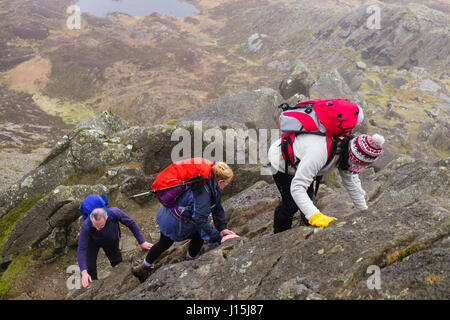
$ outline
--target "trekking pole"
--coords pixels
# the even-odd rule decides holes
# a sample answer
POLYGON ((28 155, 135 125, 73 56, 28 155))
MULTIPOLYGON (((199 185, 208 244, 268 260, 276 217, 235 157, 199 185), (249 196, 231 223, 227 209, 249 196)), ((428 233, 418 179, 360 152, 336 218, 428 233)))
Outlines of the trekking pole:
POLYGON ((128 199, 131 199, 143 196, 151 196, 155 194, 155 191, 151 190, 151 191, 146 192, 134 195, 128 197, 128 199))
POLYGON ((130 196, 128 199, 131 199, 143 196, 151 196, 157 193, 158 192, 165 191, 176 187, 183 186, 195 183, 196 183, 209 178, 202 178, 201 174, 199 174, 195 176, 185 180, 186 181, 165 188, 153 190, 146 192, 130 196))

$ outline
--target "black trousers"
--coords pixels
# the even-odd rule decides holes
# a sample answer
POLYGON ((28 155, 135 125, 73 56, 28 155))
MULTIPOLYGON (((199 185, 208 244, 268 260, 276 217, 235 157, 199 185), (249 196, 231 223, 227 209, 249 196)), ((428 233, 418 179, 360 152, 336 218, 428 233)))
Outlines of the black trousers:
MULTIPOLYGON (((164 252, 171 247, 174 242, 173 240, 165 236, 164 234, 160 233, 160 238, 158 242, 154 245, 150 249, 145 259, 148 263, 153 264, 158 257, 164 252)), ((198 232, 192 236, 190 241, 189 246, 188 252, 191 257, 195 257, 200 251, 203 245, 204 241, 200 236, 198 232)))
POLYGON ((91 241, 88 245, 87 256, 87 271, 93 280, 97 280, 97 260, 99 249, 102 248, 110 262, 111 266, 113 267, 122 262, 122 257, 119 246, 119 238, 115 242, 110 245, 106 246, 99 246, 91 241))
MULTIPOLYGON (((274 233, 282 232, 291 228, 293 220, 293 216, 299 209, 297 205, 292 197, 290 189, 292 180, 293 180, 294 176, 286 174, 282 172, 278 172, 272 176, 281 195, 281 201, 279 205, 275 208, 274 215, 274 233)), ((315 194, 314 189, 314 180, 307 191, 310 198, 313 199, 315 194)), ((309 225, 308 221, 302 212, 300 210, 301 217, 305 225, 309 225)))

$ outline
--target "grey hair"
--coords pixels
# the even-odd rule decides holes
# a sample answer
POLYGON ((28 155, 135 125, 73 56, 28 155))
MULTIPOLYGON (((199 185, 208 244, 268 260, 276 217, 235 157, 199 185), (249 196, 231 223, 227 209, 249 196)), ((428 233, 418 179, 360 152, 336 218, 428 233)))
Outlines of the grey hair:
POLYGON ((106 210, 105 210, 102 208, 96 208, 91 212, 90 217, 91 221, 98 221, 102 219, 103 219, 106 221, 108 217, 106 210))

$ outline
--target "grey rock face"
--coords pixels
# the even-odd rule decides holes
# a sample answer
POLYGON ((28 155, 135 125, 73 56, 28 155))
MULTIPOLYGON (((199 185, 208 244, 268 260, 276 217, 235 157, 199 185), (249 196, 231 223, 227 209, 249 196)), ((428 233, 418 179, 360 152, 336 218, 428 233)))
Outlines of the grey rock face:
POLYGON ((349 71, 344 73, 342 76, 351 90, 354 92, 356 92, 360 90, 364 76, 364 74, 362 70, 351 70, 349 71))
MULTIPOLYGON (((261 226, 259 235, 231 240, 223 245, 206 253, 196 260, 161 267, 142 285, 120 298, 125 299, 176 299, 180 298, 227 299, 349 299, 366 299, 383 297, 389 299, 433 298, 444 299, 448 296, 448 259, 444 253, 449 244, 441 240, 448 237, 450 217, 445 198, 448 185, 448 174, 442 176, 443 169, 411 161, 405 162, 400 159, 387 167, 385 172, 378 173, 374 179, 380 183, 373 202, 369 202, 369 211, 362 213, 355 211, 341 217, 336 215, 340 219, 325 229, 317 229, 301 226, 275 235, 261 226), (370 265, 381 267, 382 279, 381 291, 368 290, 367 281, 369 276, 366 272, 370 265), (422 283, 412 280, 422 278, 422 283)), ((263 185, 248 190, 248 197, 257 189, 265 189, 263 185)), ((234 200, 238 203, 247 197, 243 193, 234 200)), ((328 211, 336 204, 332 202, 328 211)))
POLYGON ((75 130, 86 129, 93 129, 98 130, 104 132, 105 135, 109 136, 113 135, 117 132, 127 129, 128 127, 127 123, 122 119, 116 115, 110 112, 106 111, 96 116, 87 118, 83 120, 76 126, 75 130))
POLYGON ((363 61, 358 61, 356 64, 357 68, 361 70, 366 70, 367 68, 366 62, 365 64, 363 61))
MULTIPOLYGON (((12 229, 2 246, 1 263, 8 263, 21 252, 40 246, 50 247, 59 250, 76 245, 79 229, 78 213, 77 208, 87 194, 99 194, 115 192, 115 200, 117 205, 129 206, 131 202, 125 197, 149 190, 157 174, 172 163, 171 150, 179 142, 170 140, 177 126, 158 126, 147 128, 118 126, 121 130, 109 130, 110 122, 105 121, 106 113, 93 118, 83 121, 87 126, 74 129, 54 148, 46 159, 34 170, 0 196, 2 213, 1 217, 20 205, 23 199, 42 197, 34 206, 13 222, 12 229), (92 128, 90 124, 98 124, 99 127, 92 128), (110 132, 108 136, 103 130, 110 132)), ((244 159, 244 164, 231 165, 238 183, 232 183, 227 190, 227 195, 239 192, 260 180, 271 181, 271 176, 262 176, 259 164, 249 165, 248 159, 244 159)), ((195 138, 191 122, 179 127, 189 134, 190 139, 195 138)), ((267 95, 277 94, 273 89, 260 90, 267 95)), ((205 141, 200 146, 202 151, 209 142, 205 141)), ((121 124, 120 118, 113 117, 115 123, 121 124)), ((248 148, 248 143, 244 143, 244 153, 248 148)), ((259 93, 255 93, 256 97, 260 97, 259 93)))
POLYGON ((223 126, 230 125, 234 127, 243 127, 263 128, 268 129, 273 128, 277 128, 278 124, 277 107, 282 99, 279 93, 272 89, 267 88, 252 91, 239 93, 225 96, 209 103, 203 107, 195 111, 183 119, 184 122, 189 121, 202 121, 204 125, 213 126, 223 126))
POLYGON ((338 71, 335 69, 330 72, 320 72, 317 79, 315 83, 311 88, 313 90, 319 93, 321 98, 329 99, 336 98, 344 98, 356 103, 360 104, 360 105, 364 103, 364 98, 353 92, 349 87, 344 79, 338 71))
POLYGON ((430 79, 426 79, 421 82, 419 88, 422 90, 426 91, 430 91, 434 93, 439 92, 437 91, 442 90, 440 85, 432 80, 430 79))
POLYGON ((288 99, 296 94, 301 95, 309 96, 309 90, 314 83, 311 73, 304 63, 300 60, 296 60, 294 65, 291 69, 292 71, 290 75, 285 79, 281 83, 279 89, 283 99, 288 99))
POLYGON ((391 85, 395 87, 397 89, 399 89, 408 82, 403 78, 404 77, 399 76, 397 77, 396 77, 390 81, 391 85))
MULTIPOLYGON (((281 199, 271 176, 261 182, 260 167, 247 165, 234 167, 235 179, 231 185, 233 196, 224 202, 229 228, 240 234, 241 238, 228 241, 219 247, 206 249, 200 257, 193 261, 183 261, 186 245, 180 244, 161 258, 158 268, 142 286, 129 272, 130 266, 143 260, 133 247, 134 239, 122 242, 122 248, 131 258, 110 271, 88 289, 71 293, 68 299, 349 299, 364 299, 380 298, 394 299, 427 298, 447 299, 448 286, 445 251, 447 244, 441 240, 448 238, 450 221, 447 195, 448 191, 448 164, 426 160, 419 161, 407 156, 397 157, 388 152, 376 172, 361 175, 362 182, 369 195, 369 211, 357 212, 338 180, 320 187, 317 205, 323 213, 339 218, 324 229, 303 226, 297 212, 291 230, 273 235, 273 211, 281 199), (382 290, 374 291, 367 288, 367 267, 377 265, 383 274, 382 290)), ((92 193, 114 193, 124 206, 130 205, 129 201, 119 194, 135 191, 150 182, 151 176, 164 168, 163 158, 168 161, 166 149, 175 126, 160 126, 144 129, 135 127, 120 131, 119 139, 143 149, 149 143, 148 149, 138 154, 136 159, 149 162, 146 172, 145 166, 134 168, 122 163, 110 166, 96 181, 102 181, 103 185, 56 186, 17 222, 6 242, 2 252, 2 262, 9 262, 19 253, 36 246, 45 246, 59 249, 76 244, 80 220, 76 208, 86 195, 92 193)), ((81 147, 104 140, 106 136, 93 129, 85 129, 89 134, 70 140, 65 150, 70 150, 73 143, 78 143, 81 147), (88 139, 86 143, 80 143, 81 139, 88 139)), ((25 177, 20 188, 33 187, 34 180, 25 177)), ((41 166, 42 170, 64 155, 64 151, 41 166)), ((127 161, 134 158, 123 157, 120 161, 127 161)))
MULTIPOLYGON (((426 249, 410 255, 398 262, 381 269, 380 276, 380 289, 376 290, 370 290, 362 283, 358 285, 358 289, 364 292, 366 297, 373 299, 377 298, 401 300, 402 299, 420 299, 445 300, 449 298, 447 274, 450 263, 448 254, 449 246, 449 240, 448 237, 437 241, 431 246, 426 249)), ((355 295, 351 295, 350 298, 355 298, 355 295)))

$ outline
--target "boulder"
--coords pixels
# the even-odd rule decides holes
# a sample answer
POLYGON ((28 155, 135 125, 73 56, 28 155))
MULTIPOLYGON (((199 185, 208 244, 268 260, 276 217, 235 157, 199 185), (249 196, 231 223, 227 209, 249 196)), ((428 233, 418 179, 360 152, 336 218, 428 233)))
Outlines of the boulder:
POLYGON ((183 122, 192 121, 202 121, 202 125, 213 126, 225 126, 229 125, 236 128, 243 127, 264 128, 262 129, 278 128, 278 111, 277 106, 281 103, 282 99, 279 93, 272 89, 267 88, 251 91, 238 93, 224 96, 207 104, 201 108, 196 110, 182 120, 183 122))
POLYGON ((362 82, 364 78, 364 74, 363 71, 359 70, 350 70, 350 71, 343 73, 343 77, 350 89, 354 92, 355 92, 359 91, 362 85, 362 82))
POLYGON ((282 97, 286 100, 295 95, 295 94, 309 96, 309 91, 311 87, 314 83, 314 80, 309 70, 305 64, 301 60, 297 59, 291 69, 290 75, 280 83, 279 90, 282 97))
POLYGON ((390 81, 390 83, 394 88, 399 89, 406 84, 407 84, 407 80, 405 80, 405 78, 401 76, 398 76, 394 78, 390 81))
POLYGON ((260 181, 237 194, 223 203, 223 205, 226 215, 228 227, 239 235, 251 238, 256 235, 260 235, 265 232, 273 232, 272 226, 273 222, 273 211, 280 201, 280 195, 278 190, 272 179, 271 183, 264 181, 260 181))
POLYGON ((119 132, 128 128, 128 124, 121 118, 115 114, 109 111, 105 111, 95 116, 87 118, 83 120, 75 127, 75 131, 79 131, 81 129, 93 129, 101 131, 107 136, 111 136, 118 132, 119 132))
POLYGON ((433 93, 436 93, 442 89, 440 85, 434 81, 430 79, 426 79, 422 81, 419 86, 420 90, 427 91, 429 91, 433 93))
POLYGON ((429 140, 434 147, 438 149, 443 150, 447 152, 450 150, 450 142, 448 138, 449 136, 450 127, 449 122, 443 119, 439 120, 433 133, 430 135, 429 140))
POLYGON ((328 99, 339 98, 344 98, 348 100, 359 104, 363 104, 364 99, 360 96, 358 94, 354 94, 336 68, 332 72, 320 72, 316 81, 311 88, 313 92, 318 94, 320 98, 328 99))
POLYGON ((356 64, 357 68, 361 70, 366 70, 367 68, 366 62, 365 64, 363 61, 358 61, 356 64))
POLYGON ((139 281, 131 274, 130 270, 132 266, 130 262, 125 261, 112 268, 107 277, 105 277, 93 282, 89 287, 76 290, 73 290, 67 295, 66 300, 111 300, 116 299, 138 285, 139 281))

